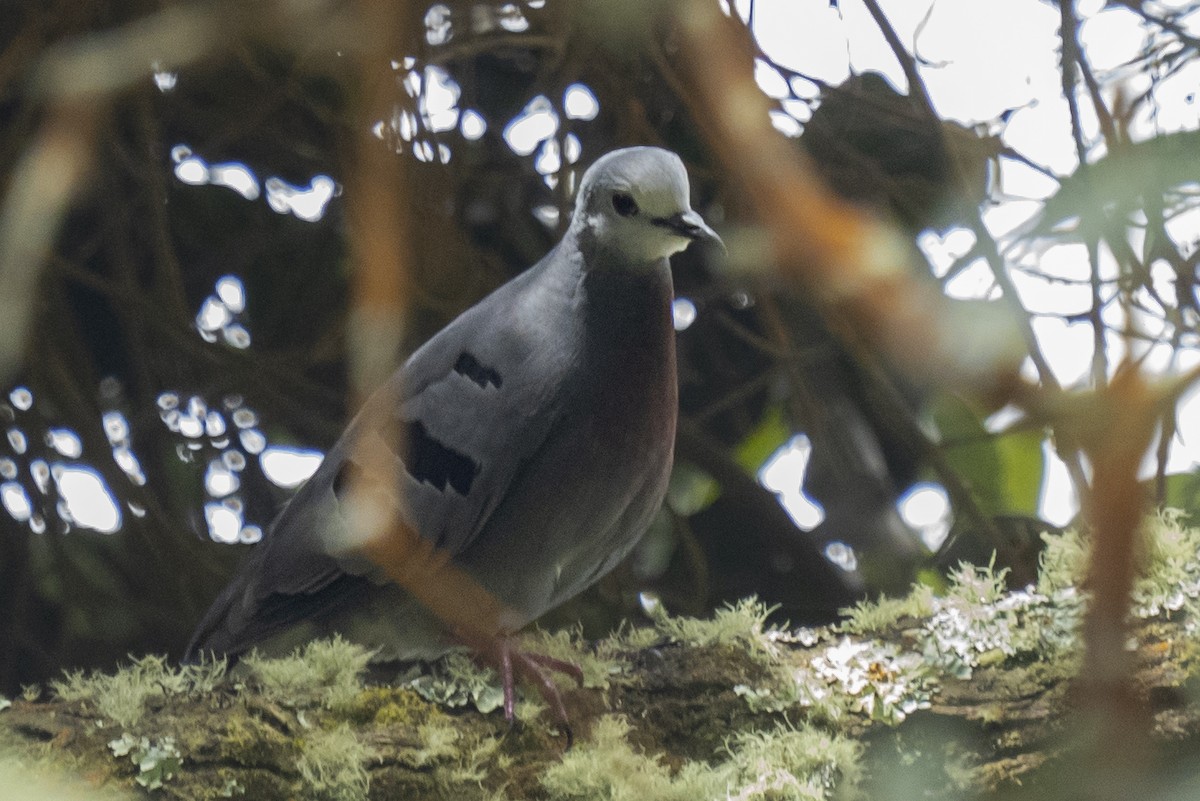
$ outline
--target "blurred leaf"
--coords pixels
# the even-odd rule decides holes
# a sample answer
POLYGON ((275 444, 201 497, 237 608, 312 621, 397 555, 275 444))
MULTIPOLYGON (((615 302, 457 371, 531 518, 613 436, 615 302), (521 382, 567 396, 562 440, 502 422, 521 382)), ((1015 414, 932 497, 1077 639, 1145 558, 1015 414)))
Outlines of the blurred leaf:
POLYGON ((1059 190, 1047 200, 1032 229, 1026 233, 1034 237, 1051 235, 1059 227, 1078 217, 1083 217, 1078 228, 1102 226, 1105 222, 1092 216, 1101 208, 1111 212, 1126 212, 1143 206, 1146 198, 1161 198, 1171 187, 1200 180, 1200 131, 1184 131, 1155 137, 1143 142, 1122 144, 1121 148, 1090 164, 1086 170, 1079 170, 1061 180, 1059 190))
POLYGON ((1039 431, 1031 430, 1006 434, 994 437, 993 441, 1002 464, 1002 475, 1003 479, 1002 496, 1007 502, 1001 511, 1010 514, 1023 514, 1036 515, 1043 482, 1044 458, 1042 448, 1043 434, 1039 431))
POLYGON ((766 412, 758 424, 737 447, 734 455, 736 460, 750 475, 755 476, 769 458, 781 448, 795 434, 785 421, 780 406, 772 406, 766 412))
POLYGON ((1193 520, 1197 519, 1197 512, 1200 512, 1200 471, 1173 474, 1166 476, 1166 489, 1163 505, 1170 508, 1180 509, 1186 514, 1188 519, 1193 520))
POLYGON ((915 578, 914 585, 919 585, 931 588, 936 594, 943 595, 947 592, 949 585, 947 578, 944 573, 940 570, 932 568, 923 568, 918 570, 915 578))
POLYGON ((667 494, 667 502, 672 510, 680 516, 689 517, 703 510, 712 504, 720 496, 720 487, 717 481, 709 474, 693 464, 685 461, 676 461, 671 476, 667 494))
POLYGON ((933 407, 933 417, 941 435, 947 460, 968 485, 984 513, 994 516, 1000 514, 1034 514, 1037 509, 1044 467, 1041 445, 1042 436, 1039 431, 1017 432, 999 436, 987 431, 983 424, 982 416, 960 398, 948 394, 938 397, 933 407))

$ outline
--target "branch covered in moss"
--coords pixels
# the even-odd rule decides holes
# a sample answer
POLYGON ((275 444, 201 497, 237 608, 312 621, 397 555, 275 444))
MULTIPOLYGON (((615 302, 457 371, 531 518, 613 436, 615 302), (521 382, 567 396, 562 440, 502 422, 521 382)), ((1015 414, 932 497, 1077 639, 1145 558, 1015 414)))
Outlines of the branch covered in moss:
MULTIPOLYGON (((810 630, 768 625, 769 609, 751 600, 728 607, 707 621, 652 614, 652 626, 625 630, 597 643, 585 643, 575 632, 530 633, 523 647, 582 665, 585 687, 563 687, 580 742, 564 754, 564 739, 542 704, 530 699, 517 708, 523 724, 509 729, 498 712, 495 675, 458 653, 420 671, 389 672, 370 664, 370 652, 341 640, 317 641, 283 659, 249 658, 227 675, 222 662, 174 668, 159 657, 141 657, 113 675, 72 673, 53 684, 51 700, 20 699, 0 705, 0 771, 85 774, 114 798, 143 795, 182 799, 435 799, 822 799, 874 797, 906 775, 930 797, 962 800, 1069 767, 1067 686, 1079 662, 1088 542, 1075 532, 1047 537, 1038 582, 1016 593, 1005 590, 1003 571, 962 564, 940 590, 918 585, 907 597, 857 605, 838 626, 810 630), (954 726, 929 736, 931 724, 954 726)), ((1165 513, 1144 525, 1146 568, 1134 591, 1139 686, 1155 716, 1155 735, 1183 754, 1200 729, 1200 712, 1183 691, 1195 669, 1200 588, 1200 531, 1165 513)))

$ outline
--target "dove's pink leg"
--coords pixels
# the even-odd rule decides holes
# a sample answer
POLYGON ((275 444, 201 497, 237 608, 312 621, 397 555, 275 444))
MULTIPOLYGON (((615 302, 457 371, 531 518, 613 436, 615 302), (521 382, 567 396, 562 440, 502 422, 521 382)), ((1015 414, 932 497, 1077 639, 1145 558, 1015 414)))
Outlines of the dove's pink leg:
POLYGON ((525 652, 518 649, 512 636, 502 635, 485 638, 469 638, 460 636, 462 640, 475 651, 480 660, 496 669, 501 679, 503 692, 503 707, 506 720, 512 723, 515 719, 515 678, 521 677, 533 684, 554 712, 566 733, 568 749, 573 743, 573 734, 562 697, 549 671, 556 671, 570 676, 582 687, 584 678, 581 668, 574 663, 539 654, 525 652))

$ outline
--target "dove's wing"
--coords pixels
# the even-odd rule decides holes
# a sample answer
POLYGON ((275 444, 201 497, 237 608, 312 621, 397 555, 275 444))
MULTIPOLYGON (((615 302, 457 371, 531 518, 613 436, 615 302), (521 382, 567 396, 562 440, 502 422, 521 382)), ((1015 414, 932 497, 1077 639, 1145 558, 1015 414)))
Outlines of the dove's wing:
POLYGON ((404 517, 420 534, 454 556, 469 546, 516 477, 533 459, 567 406, 582 345, 573 299, 579 289, 579 270, 557 249, 531 269, 466 312, 417 351, 373 399, 328 454, 319 469, 290 502, 201 623, 188 650, 189 657, 206 650, 235 654, 315 613, 334 610, 360 597, 378 577, 375 566, 330 555, 330 545, 348 526, 341 500, 354 470, 356 449, 364 444, 395 448, 378 426, 380 403, 399 425, 408 449, 397 466, 404 517))

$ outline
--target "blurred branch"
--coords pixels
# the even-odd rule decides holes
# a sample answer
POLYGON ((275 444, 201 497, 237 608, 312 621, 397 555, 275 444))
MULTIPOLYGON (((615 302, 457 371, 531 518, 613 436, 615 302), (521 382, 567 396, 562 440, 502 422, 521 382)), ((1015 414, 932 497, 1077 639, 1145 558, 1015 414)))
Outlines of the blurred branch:
POLYGON ((155 13, 129 23, 120 28, 73 38, 52 47, 44 56, 34 79, 35 93, 52 102, 109 95, 146 79, 152 64, 170 71, 226 52, 243 40, 262 37, 299 50, 309 44, 313 30, 320 30, 327 46, 356 48, 363 37, 357 19, 340 11, 338 3, 328 0, 299 3, 277 0, 249 5, 232 0, 213 0, 189 5, 169 5, 155 13))
MULTIPOLYGON (((981 253, 991 270, 994 279, 1001 290, 1001 297, 1012 310, 1012 318, 1020 328, 1025 345, 1043 386, 1052 393, 1061 392, 1061 387, 1042 351, 1036 335, 1032 327, 1030 314, 1021 302, 1019 294, 1009 275, 998 245, 987 228, 978 207, 970 207, 968 225, 976 237, 975 250, 981 253)), ((910 81, 910 94, 915 93, 932 119, 938 117, 921 79, 914 58, 903 46, 893 27, 873 0, 865 0, 877 24, 910 81)), ((1060 438, 1054 445, 1067 466, 1079 497, 1086 498, 1088 482, 1074 443, 1064 442, 1060 438)))
POLYGON ((1031 397, 1027 406, 1033 418, 1049 421, 1058 430, 1067 430, 1086 452, 1093 470, 1093 490, 1083 507, 1092 534, 1087 583, 1091 596, 1084 621, 1084 662, 1075 680, 1075 690, 1084 702, 1079 712, 1084 718, 1089 738, 1081 797, 1124 799, 1127 795, 1112 782, 1113 778, 1129 781, 1147 768, 1151 713, 1134 684, 1135 661, 1128 649, 1132 589, 1142 559, 1140 533, 1147 493, 1138 477, 1140 465, 1149 448, 1158 418, 1177 403, 1181 395, 1200 381, 1200 367, 1151 385, 1134 362, 1126 362, 1118 368, 1110 382, 1087 394, 1031 397))
POLYGON ((538 50, 552 52, 561 57, 565 50, 561 37, 533 33, 519 34, 507 32, 499 36, 476 36, 462 40, 454 40, 435 50, 425 62, 430 65, 448 66, 470 60, 478 55, 490 53, 498 50, 519 49, 538 50))
MULTIPOLYGON (((984 257, 991 270, 994 279, 1001 288, 1002 298, 1014 311, 1016 320, 1020 326, 1033 364, 1044 392, 1055 397, 1063 395, 1063 389, 1042 351, 1032 326, 1031 316, 1021 302, 1014 283, 1008 273, 997 243, 986 226, 981 214, 976 210, 969 222, 970 229, 975 233, 977 242, 982 248, 984 257)), ((1055 429, 1052 445, 1066 466, 1078 498, 1084 503, 1090 492, 1088 479, 1077 444, 1069 435, 1055 429)))
POLYGON ((695 425, 702 425, 710 421, 718 415, 745 402, 771 386, 778 378, 776 369, 769 369, 763 371, 751 379, 733 387, 727 392, 693 413, 688 415, 688 419, 695 425))
POLYGON ((370 133, 373 121, 390 119, 395 103, 395 80, 388 63, 401 49, 401 10, 407 10, 407 4, 391 4, 377 0, 363 0, 356 5, 369 36, 359 56, 352 95, 359 95, 358 122, 349 132, 349 164, 346 181, 351 250, 354 261, 348 349, 352 387, 360 402, 383 383, 393 370, 405 328, 412 256, 408 222, 410 214, 405 176, 408 160, 399 158, 370 133))
POLYGON ((21 360, 27 327, 36 307, 34 299, 39 269, 70 203, 88 173, 93 142, 104 109, 93 102, 75 101, 61 103, 49 110, 39 133, 19 161, 7 187, 0 210, 0 319, 0 381, 6 381, 21 360))
POLYGON ((1069 107, 1072 133, 1080 166, 1087 164, 1087 149, 1084 143, 1077 96, 1075 91, 1077 78, 1076 68, 1085 82, 1102 132, 1111 152, 1121 142, 1111 114, 1103 100, 1099 86, 1085 57, 1079 38, 1080 21, 1077 16, 1075 6, 1076 0, 1059 0, 1060 18, 1059 34, 1062 45, 1060 72, 1064 97, 1069 107))
MULTIPOLYGON (((720 326, 736 338, 749 345, 757 351, 776 360, 791 358, 804 358, 808 355, 804 352, 781 349, 779 345, 751 330, 745 325, 734 319, 724 310, 718 310, 714 316, 720 326)), ((817 345, 806 350, 816 357, 822 354, 826 354, 832 349, 828 346, 822 345, 817 345)))
MULTIPOLYGON (((1078 163, 1077 172, 1085 187, 1090 184, 1088 172, 1089 167, 1088 148, 1084 139, 1078 99, 1076 93, 1076 68, 1087 73, 1078 37, 1079 22, 1075 13, 1075 0, 1060 0, 1060 39, 1062 44, 1060 72, 1063 96, 1068 106, 1071 131, 1078 163)), ((1089 314, 1093 337, 1093 348, 1091 378, 1094 387, 1103 387, 1108 379, 1107 349, 1100 280, 1098 238, 1090 235, 1087 244, 1090 269, 1091 308, 1089 314)), ((1107 137, 1110 152, 1119 144, 1111 119, 1096 90, 1093 95, 1093 104, 1107 137)))
POLYGON ((1101 421, 1093 420, 1091 433, 1080 438, 1093 465, 1093 491, 1087 511, 1092 530, 1092 549, 1088 575, 1092 596, 1084 622, 1085 658, 1076 684, 1086 695, 1085 714, 1099 719, 1095 757, 1100 765, 1139 766, 1144 759, 1149 731, 1150 715, 1131 684, 1134 662, 1126 647, 1132 587, 1139 560, 1138 535, 1146 498, 1136 473, 1154 432, 1157 400, 1134 366, 1127 364, 1118 370, 1109 388, 1098 397, 1103 415, 1101 421))
POLYGON ((448 626, 449 630, 475 647, 511 629, 516 616, 431 541, 407 524, 396 488, 403 486, 402 463, 397 457, 405 446, 396 413, 398 385, 372 395, 391 375, 405 329, 413 266, 409 200, 411 194, 405 180, 408 163, 370 134, 374 120, 390 118, 395 101, 395 80, 388 64, 402 48, 405 20, 414 18, 408 4, 386 0, 358 0, 357 11, 370 33, 356 63, 359 123, 350 129, 346 186, 351 250, 354 261, 348 343, 352 387, 363 406, 359 431, 367 433, 353 443, 351 484, 349 490, 350 541, 327 541, 331 554, 362 554, 448 626))
POLYGON ((908 85, 908 94, 917 98, 923 108, 929 111, 931 118, 936 119, 933 109, 933 105, 915 62, 908 50, 901 41, 895 29, 885 15, 876 0, 862 0, 899 63, 906 77, 908 85))
POLYGON ((1125 7, 1149 22, 1175 35, 1179 41, 1185 44, 1194 51, 1200 51, 1200 40, 1172 18, 1153 15, 1147 11, 1144 0, 1112 0, 1115 4, 1125 7))

